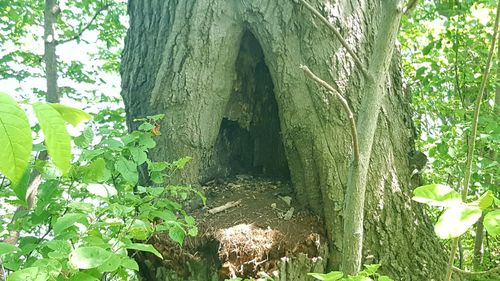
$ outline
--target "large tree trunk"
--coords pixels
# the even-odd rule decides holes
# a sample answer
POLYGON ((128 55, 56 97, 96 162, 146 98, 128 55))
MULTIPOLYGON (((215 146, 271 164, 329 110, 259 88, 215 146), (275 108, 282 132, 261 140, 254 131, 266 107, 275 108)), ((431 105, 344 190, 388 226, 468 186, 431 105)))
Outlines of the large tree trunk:
MULTIPOLYGON (((131 0, 129 4, 130 28, 125 43, 122 65, 122 84, 129 128, 135 128, 134 118, 161 113, 166 113, 158 148, 154 154, 157 159, 171 160, 188 155, 194 158, 178 178, 186 183, 202 183, 215 178, 243 172, 256 172, 273 177, 290 178, 297 198, 305 206, 323 218, 329 241, 328 262, 333 269, 340 265, 345 190, 351 156, 351 139, 346 116, 339 103, 305 77, 299 66, 303 64, 336 87, 349 101, 355 112, 359 112, 362 95, 363 76, 344 49, 331 33, 305 9, 291 0, 177 1, 131 0)), ((408 97, 403 92, 397 53, 391 65, 387 88, 378 122, 368 176, 365 210, 364 255, 367 263, 383 263, 382 271, 397 280, 442 280, 446 265, 446 255, 421 207, 411 201, 411 161, 414 151, 412 123, 408 97)), ((323 1, 312 1, 338 28, 363 62, 369 59, 379 18, 383 12, 379 1, 356 1, 346 0, 324 6, 323 1)))

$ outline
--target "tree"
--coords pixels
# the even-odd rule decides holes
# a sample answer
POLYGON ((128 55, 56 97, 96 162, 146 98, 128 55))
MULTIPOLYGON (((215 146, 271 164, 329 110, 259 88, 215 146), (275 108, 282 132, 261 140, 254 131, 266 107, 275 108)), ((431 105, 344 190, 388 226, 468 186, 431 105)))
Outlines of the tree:
MULTIPOLYGON (((133 1, 129 2, 130 28, 126 38, 122 64, 122 93, 125 103, 129 128, 136 128, 135 118, 158 113, 166 113, 166 120, 162 123, 163 133, 154 157, 163 160, 173 160, 186 155, 194 157, 178 179, 189 183, 202 183, 213 178, 244 170, 259 169, 270 176, 289 176, 298 200, 324 219, 329 241, 328 260, 331 268, 338 268, 341 262, 344 218, 343 214, 352 148, 348 119, 339 102, 323 92, 303 74, 299 66, 305 64, 315 73, 327 81, 346 98, 357 118, 370 106, 375 105, 377 122, 371 154, 364 155, 368 169, 366 185, 364 252, 365 262, 381 262, 383 272, 399 280, 442 280, 446 265, 446 253, 434 235, 421 207, 410 201, 413 180, 412 172, 418 165, 418 154, 414 149, 414 135, 408 96, 403 93, 398 53, 393 54, 385 75, 377 74, 374 78, 386 80, 381 105, 362 102, 368 94, 365 74, 333 34, 299 4, 292 1, 133 1), (244 168, 246 161, 235 162, 236 155, 243 159, 271 159, 244 168), (259 125, 249 125, 248 120, 260 120, 259 125), (237 136, 227 140, 228 135, 237 136)), ((361 64, 366 64, 380 52, 377 40, 386 6, 376 1, 345 2, 326 7, 316 1, 314 6, 325 14, 345 39, 351 50, 355 50, 361 64)))

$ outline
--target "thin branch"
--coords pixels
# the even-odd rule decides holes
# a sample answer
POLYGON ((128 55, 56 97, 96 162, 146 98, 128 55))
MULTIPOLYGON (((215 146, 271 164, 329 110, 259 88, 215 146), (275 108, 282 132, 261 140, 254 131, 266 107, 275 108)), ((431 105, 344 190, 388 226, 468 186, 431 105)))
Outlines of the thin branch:
POLYGON ((458 268, 457 267, 453 267, 453 271, 457 272, 464 275, 471 276, 469 277, 476 276, 489 275, 495 273, 500 272, 500 267, 496 267, 489 270, 485 271, 469 272, 458 268))
POLYGON ((90 21, 82 28, 80 30, 76 35, 72 37, 61 41, 57 41, 56 43, 57 45, 61 45, 72 41, 75 40, 79 39, 86 30, 88 30, 93 23, 99 15, 101 13, 105 10, 111 5, 109 4, 105 4, 107 5, 102 6, 94 15, 90 21))
POLYGON ((416 7, 418 3, 418 0, 409 0, 404 12, 405 15, 409 15, 416 7))
POLYGON ((301 65, 300 67, 308 77, 317 82, 335 96, 337 97, 347 114, 349 119, 350 126, 352 139, 352 143, 354 152, 354 163, 359 163, 360 156, 356 124, 353 113, 346 99, 336 90, 328 83, 317 76, 305 65, 301 65))
POLYGON ((365 79, 373 79, 371 75, 368 72, 364 65, 356 54, 350 47, 338 30, 318 11, 308 3, 304 0, 300 0, 300 2, 325 24, 334 34, 340 42, 341 44, 351 56, 353 58, 354 62, 358 67, 361 71, 365 79))

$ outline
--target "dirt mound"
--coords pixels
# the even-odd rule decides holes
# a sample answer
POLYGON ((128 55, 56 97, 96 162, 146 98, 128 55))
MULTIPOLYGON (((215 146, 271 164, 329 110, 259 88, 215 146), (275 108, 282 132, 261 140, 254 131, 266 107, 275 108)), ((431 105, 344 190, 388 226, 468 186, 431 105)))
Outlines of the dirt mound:
POLYGON ((320 248, 324 246, 324 236, 322 224, 317 217, 300 207, 291 192, 291 188, 288 183, 244 175, 240 175, 223 181, 213 181, 202 187, 207 197, 207 206, 195 206, 196 210, 191 212, 197 221, 200 233, 198 237, 188 239, 182 248, 169 242, 166 237, 157 236, 153 243, 167 259, 164 263, 176 270, 178 274, 188 276, 186 265, 191 260, 195 260, 212 263, 211 267, 218 268, 220 279, 239 276, 256 277, 258 272, 265 272, 272 276, 278 269, 278 263, 284 256, 295 256, 300 253, 305 254, 310 258, 319 256, 320 248))

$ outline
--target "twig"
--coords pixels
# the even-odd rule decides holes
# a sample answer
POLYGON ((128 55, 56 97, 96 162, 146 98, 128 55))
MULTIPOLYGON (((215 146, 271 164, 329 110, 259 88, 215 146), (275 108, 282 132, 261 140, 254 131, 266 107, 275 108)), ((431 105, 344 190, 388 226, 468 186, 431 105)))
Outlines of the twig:
POLYGON ((300 2, 325 24, 334 34, 337 38, 341 44, 351 56, 353 58, 354 62, 358 67, 361 71, 365 79, 372 79, 372 77, 365 68, 365 66, 361 61, 359 57, 356 54, 350 47, 338 30, 319 12, 317 10, 304 0, 300 0, 300 2))
POLYGON ((213 214, 215 214, 223 211, 230 208, 235 207, 241 204, 241 200, 237 200, 239 201, 231 201, 221 206, 213 208, 209 210, 208 209, 208 213, 213 214))
POLYGON ((317 76, 305 65, 301 65, 300 67, 306 75, 318 83, 326 89, 332 94, 337 97, 347 114, 348 115, 351 132, 353 149, 354 151, 354 159, 355 163, 359 163, 360 156, 356 124, 352 110, 351 110, 347 101, 343 96, 328 83, 317 76))
POLYGON ((72 37, 61 41, 57 41, 56 43, 57 45, 61 45, 80 38, 83 33, 90 28, 90 27, 96 19, 100 13, 107 9, 110 5, 111 4, 107 4, 103 6, 94 14, 94 15, 90 21, 82 28, 79 31, 76 35, 72 37))
POLYGON ((483 271, 469 272, 456 267, 453 267, 453 271, 457 272, 464 275, 470 276, 474 276, 487 275, 495 273, 500 272, 500 267, 496 267, 486 271, 483 271))

